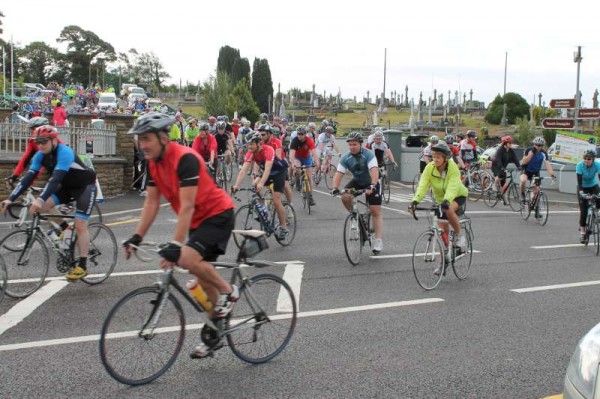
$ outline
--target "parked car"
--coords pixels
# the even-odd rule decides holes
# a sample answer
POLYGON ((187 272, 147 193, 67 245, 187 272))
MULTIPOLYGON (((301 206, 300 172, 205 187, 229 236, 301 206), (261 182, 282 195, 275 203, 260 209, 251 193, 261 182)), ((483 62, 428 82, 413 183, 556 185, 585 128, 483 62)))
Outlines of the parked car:
POLYGON ((152 108, 157 105, 161 105, 162 103, 162 101, 158 98, 148 98, 146 101, 146 105, 151 108, 152 108))
POLYGON ((146 95, 145 94, 135 93, 130 93, 128 97, 129 106, 132 107, 135 105, 136 100, 141 101, 145 100, 146 99, 146 95))
POLYGON ((118 107, 117 99, 115 94, 113 93, 103 93, 99 95, 98 108, 101 110, 116 110, 118 107))
POLYGON ((121 87, 120 96, 122 97, 129 94, 129 88, 132 87, 137 87, 137 85, 135 84, 127 83, 123 83, 121 87))
POLYGON ((139 94, 143 95, 144 100, 145 99, 148 97, 144 89, 139 87, 130 87, 129 90, 129 94, 139 94))
POLYGON ((598 373, 600 361, 600 322, 583 336, 577 345, 568 365, 564 383, 563 396, 564 399, 591 399, 600 397, 600 390, 598 386, 600 382, 598 373))

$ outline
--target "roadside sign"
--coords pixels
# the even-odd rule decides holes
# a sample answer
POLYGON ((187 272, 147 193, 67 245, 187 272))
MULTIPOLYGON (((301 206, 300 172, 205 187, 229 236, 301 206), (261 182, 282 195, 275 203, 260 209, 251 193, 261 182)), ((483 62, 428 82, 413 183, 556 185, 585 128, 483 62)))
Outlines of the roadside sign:
POLYGON ((579 109, 578 112, 578 118, 584 119, 587 118, 591 119, 600 118, 600 109, 595 109, 592 108, 588 109, 579 109))
POLYGON ((553 108, 575 108, 575 100, 574 98, 572 99, 552 99, 550 102, 550 107, 553 108))
POLYGON ((543 128, 548 129, 573 129, 575 124, 575 119, 566 119, 550 118, 546 118, 542 120, 542 124, 543 128))

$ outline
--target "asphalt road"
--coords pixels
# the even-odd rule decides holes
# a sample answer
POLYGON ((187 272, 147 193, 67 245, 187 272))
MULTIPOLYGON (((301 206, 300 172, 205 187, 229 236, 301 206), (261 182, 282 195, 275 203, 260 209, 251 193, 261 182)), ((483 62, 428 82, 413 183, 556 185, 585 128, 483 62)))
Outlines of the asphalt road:
MULTIPOLYGON (((417 222, 405 213, 410 196, 408 189, 396 187, 391 203, 385 206, 384 256, 375 259, 364 253, 360 265, 351 266, 345 256, 341 238, 345 214, 339 199, 330 197, 322 187, 315 194, 317 205, 310 216, 296 200, 298 228, 294 243, 285 249, 269 238, 270 248, 258 257, 280 262, 280 266, 263 270, 283 276, 287 268, 296 268, 292 283, 299 299, 299 317, 293 340, 281 355, 265 365, 253 366, 238 360, 226 346, 211 359, 191 360, 187 355, 199 341, 199 329, 188 330, 181 356, 163 377, 149 385, 132 389, 115 382, 104 369, 99 359, 98 338, 100 327, 111 307, 127 292, 157 281, 157 264, 125 261, 121 254, 113 276, 103 284, 94 287, 49 279, 44 288, 24 301, 5 298, 0 304, 0 396, 8 398, 53 397, 77 398, 252 397, 326 397, 459 398, 539 398, 561 392, 566 366, 579 338, 600 320, 598 279, 599 261, 590 248, 577 246, 577 210, 568 206, 553 206, 547 226, 541 227, 531 220, 524 221, 507 207, 490 209, 480 202, 469 202, 468 211, 475 234, 473 265, 468 279, 459 282, 450 272, 434 291, 424 292, 413 277, 410 254, 418 234, 427 228, 426 217, 417 222), (538 246, 572 245, 545 249, 538 246), (584 282, 590 285, 559 286, 584 282)), ((104 213, 119 242, 131 235, 139 212, 112 214, 114 210, 140 207, 143 199, 110 200, 104 213)), ((174 228, 175 215, 167 207, 161 211, 148 239, 168 241, 174 228)), ((202 320, 186 306, 187 323, 193 324, 202 320)), ((232 240, 228 254, 219 260, 234 260, 236 251, 232 240)), ((54 268, 50 275, 60 276, 54 268)))

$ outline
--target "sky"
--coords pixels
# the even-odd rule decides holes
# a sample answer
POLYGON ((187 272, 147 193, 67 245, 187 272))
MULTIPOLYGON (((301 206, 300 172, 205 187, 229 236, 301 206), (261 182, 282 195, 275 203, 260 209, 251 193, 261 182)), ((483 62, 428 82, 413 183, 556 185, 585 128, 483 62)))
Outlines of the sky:
POLYGON ((65 26, 74 25, 93 32, 121 53, 133 48, 141 52, 154 52, 171 76, 170 83, 206 81, 215 72, 219 49, 226 44, 237 49, 252 65, 255 58, 266 58, 269 62, 275 93, 280 83, 283 93, 294 87, 310 91, 314 83, 317 93, 341 93, 342 97, 362 99, 369 90, 371 98, 382 92, 384 84, 384 53, 387 48, 386 97, 393 91, 403 94, 408 85, 408 98, 418 101, 420 91, 426 101, 435 89, 447 99, 448 92, 473 93, 473 99, 489 103, 504 90, 505 59, 507 63, 506 92, 517 92, 529 102, 538 102, 538 93, 547 106, 551 99, 572 98, 576 92, 577 66, 572 55, 581 45, 580 87, 583 107, 592 107, 593 90, 600 89, 600 38, 596 8, 593 1, 519 1, 509 0, 493 2, 420 0, 359 2, 235 0, 224 2, 199 2, 174 0, 157 2, 63 0, 59 2, 0 0, 0 11, 4 13, 2 38, 8 42, 11 38, 22 47, 34 41, 42 41, 64 51, 55 40, 65 26))

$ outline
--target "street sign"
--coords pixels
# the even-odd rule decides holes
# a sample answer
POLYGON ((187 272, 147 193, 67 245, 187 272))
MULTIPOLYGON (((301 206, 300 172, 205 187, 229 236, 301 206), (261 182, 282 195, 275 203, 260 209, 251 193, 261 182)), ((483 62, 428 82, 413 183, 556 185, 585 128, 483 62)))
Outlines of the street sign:
POLYGON ((579 109, 578 116, 578 118, 584 119, 587 118, 591 119, 600 118, 600 109, 579 109))
POLYGON ((563 119, 551 118, 547 118, 542 120, 542 124, 543 128, 548 129, 573 129, 575 124, 575 120, 573 119, 563 119))
POLYGON ((575 108, 575 99, 552 99, 550 102, 550 107, 553 108, 575 108))

